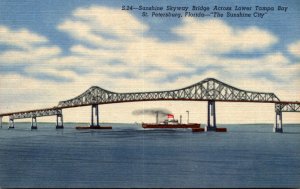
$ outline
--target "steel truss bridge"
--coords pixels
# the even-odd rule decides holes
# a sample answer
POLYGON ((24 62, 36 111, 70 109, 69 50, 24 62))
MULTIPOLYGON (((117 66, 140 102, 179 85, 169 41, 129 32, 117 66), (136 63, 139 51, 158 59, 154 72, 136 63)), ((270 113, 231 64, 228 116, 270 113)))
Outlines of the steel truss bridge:
POLYGON ((184 88, 173 90, 163 91, 143 92, 119 93, 106 90, 96 86, 93 86, 83 93, 76 97, 71 99, 59 102, 57 106, 50 108, 25 111, 6 113, 0 114, 1 128, 2 126, 2 117, 9 116, 10 128, 14 128, 14 119, 32 118, 32 129, 37 128, 36 118, 39 117, 56 115, 56 128, 63 128, 63 118, 62 109, 86 106, 91 106, 91 126, 99 126, 99 116, 98 105, 104 104, 145 101, 162 101, 169 100, 176 101, 174 100, 185 101, 208 101, 207 122, 207 130, 216 130, 216 102, 235 102, 258 103, 271 103, 275 104, 275 115, 274 132, 282 132, 282 112, 300 112, 300 102, 296 101, 294 102, 282 101, 273 93, 269 93, 249 91, 240 89, 227 84, 213 78, 208 78, 199 82, 184 88))

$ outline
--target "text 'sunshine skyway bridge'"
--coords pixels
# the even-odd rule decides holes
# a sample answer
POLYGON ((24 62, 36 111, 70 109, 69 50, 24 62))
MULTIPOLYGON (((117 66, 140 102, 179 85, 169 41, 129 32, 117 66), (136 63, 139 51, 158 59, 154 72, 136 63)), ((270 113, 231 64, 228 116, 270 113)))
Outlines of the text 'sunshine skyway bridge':
POLYGON ((0 114, 0 123, 2 128, 2 118, 5 116, 9 116, 9 127, 14 128, 14 119, 32 118, 32 123, 31 128, 33 129, 37 128, 37 117, 50 116, 56 116, 56 129, 63 128, 63 116, 62 109, 71 108, 85 106, 91 106, 91 126, 99 126, 99 113, 98 106, 102 104, 147 101, 164 101, 168 100, 175 101, 208 101, 207 122, 207 130, 216 130, 217 127, 216 122, 216 102, 226 102, 263 103, 271 103, 275 104, 275 115, 274 132, 282 132, 282 112, 300 112, 300 102, 282 101, 273 93, 256 92, 243 90, 234 87, 212 78, 208 78, 192 85, 184 88, 174 90, 162 91, 145 92, 119 93, 113 92, 94 86, 89 89, 77 97, 64 101, 60 101, 57 106, 50 108, 32 110, 7 113, 0 114))

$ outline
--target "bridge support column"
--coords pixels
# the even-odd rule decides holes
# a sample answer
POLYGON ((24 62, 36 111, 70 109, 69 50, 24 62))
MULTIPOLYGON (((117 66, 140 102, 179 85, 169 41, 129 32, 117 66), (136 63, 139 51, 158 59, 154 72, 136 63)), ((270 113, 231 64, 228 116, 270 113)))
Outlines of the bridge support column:
POLYGON ((14 128, 14 119, 13 118, 9 118, 9 128, 14 128))
POLYGON ((92 105, 91 110, 91 122, 90 127, 100 127, 99 122, 99 110, 98 105, 92 105), (96 120, 94 120, 94 116, 96 116, 96 120))
POLYGON ((208 101, 208 109, 207 114, 208 112, 206 131, 216 131, 216 108, 215 101, 208 101), (211 122, 211 116, 212 118, 212 125, 211 122))
POLYGON ((282 111, 277 110, 276 113, 275 122, 273 130, 274 132, 281 133, 283 132, 282 125, 282 111))
POLYGON ((31 128, 32 129, 37 129, 37 121, 36 117, 32 117, 31 128))
POLYGON ((2 128, 2 116, 0 116, 0 128, 2 128))
POLYGON ((56 129, 63 129, 64 128, 63 123, 63 115, 61 114, 57 114, 56 125, 56 129))

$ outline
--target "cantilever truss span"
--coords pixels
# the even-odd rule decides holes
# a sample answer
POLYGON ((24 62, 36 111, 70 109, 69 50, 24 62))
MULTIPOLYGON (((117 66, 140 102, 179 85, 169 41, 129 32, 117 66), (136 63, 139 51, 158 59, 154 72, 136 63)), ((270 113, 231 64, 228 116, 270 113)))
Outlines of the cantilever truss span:
POLYGON ((275 106, 275 111, 278 112, 300 112, 300 102, 279 102, 281 103, 276 103, 275 106))
POLYGON ((300 112, 300 102, 288 102, 280 101, 278 97, 273 93, 256 92, 243 90, 237 88, 212 78, 208 78, 197 83, 187 87, 175 90, 161 91, 145 92, 123 93, 119 93, 113 92, 94 86, 75 98, 59 102, 58 106, 52 108, 6 113, 0 115, 1 121, 3 116, 8 116, 11 120, 15 119, 32 118, 47 116, 57 115, 57 117, 62 117, 62 109, 83 106, 114 103, 142 101, 174 100, 201 101, 213 101, 236 102, 248 102, 271 103, 275 103, 275 111, 278 115, 282 112, 300 112))
POLYGON ((175 90, 163 91, 145 92, 123 93, 119 93, 113 92, 94 86, 90 88, 86 91, 80 95, 72 99, 64 101, 59 102, 58 108, 66 108, 89 105, 98 104, 118 103, 125 102, 144 101, 167 100, 174 100, 207 101, 213 100, 216 101, 244 102, 256 102, 269 103, 280 102, 279 98, 273 93, 268 93, 248 91, 239 89, 217 80, 212 78, 209 78, 202 81, 187 87, 175 90))

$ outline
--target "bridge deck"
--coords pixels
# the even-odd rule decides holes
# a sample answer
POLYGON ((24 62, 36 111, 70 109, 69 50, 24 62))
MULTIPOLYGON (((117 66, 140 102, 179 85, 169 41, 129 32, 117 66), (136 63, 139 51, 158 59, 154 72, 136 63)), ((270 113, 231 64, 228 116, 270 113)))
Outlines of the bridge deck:
MULTIPOLYGON (((62 109, 72 108, 86 106, 94 105, 92 104, 81 104, 83 105, 69 106, 61 107, 57 107, 38 109, 31 110, 12 112, 6 113, 2 113, 1 112, 0 117, 17 115, 18 114, 29 114, 34 115, 38 114, 42 112, 46 112, 59 111, 61 112, 62 109)), ((267 101, 241 101, 243 100, 238 101, 220 100, 216 100, 214 101, 223 102, 228 102, 233 103, 231 102, 242 103, 270 103, 284 105, 280 107, 282 107, 283 111, 286 110, 287 113, 287 107, 293 107, 291 108, 297 111, 300 111, 300 102, 296 101, 273 101, 275 102, 267 101)), ((100 104, 107 104, 118 103, 135 102, 142 101, 140 100, 135 100, 137 101, 132 100, 130 101, 124 101, 120 102, 116 101, 117 102, 99 103, 100 104)), ((208 100, 196 100, 190 99, 192 100, 184 99, 176 99, 176 101, 210 101, 208 100)), ((170 100, 175 101, 171 99, 156 99, 155 101, 161 101, 170 100)), ((144 101, 152 101, 154 100, 141 100, 144 101)), ((50 114, 53 115, 55 115, 55 113, 50 114)), ((42 116, 46 116, 48 115, 44 115, 42 116)), ((40 116, 35 116, 38 117, 40 116)))
POLYGON ((300 111, 300 102, 286 101, 280 101, 278 97, 273 93, 258 92, 243 90, 229 85, 213 78, 208 78, 197 83, 187 87, 179 89, 164 91, 141 92, 125 93, 117 93, 93 86, 77 97, 67 100, 58 102, 58 106, 50 108, 4 113, 0 114, 0 117, 7 116, 12 116, 11 118, 21 119, 22 118, 46 116, 61 114, 62 109, 93 105, 98 104, 124 103, 127 102, 150 101, 206 101, 229 102, 258 103, 272 103, 276 104, 276 111, 296 112, 300 111))

